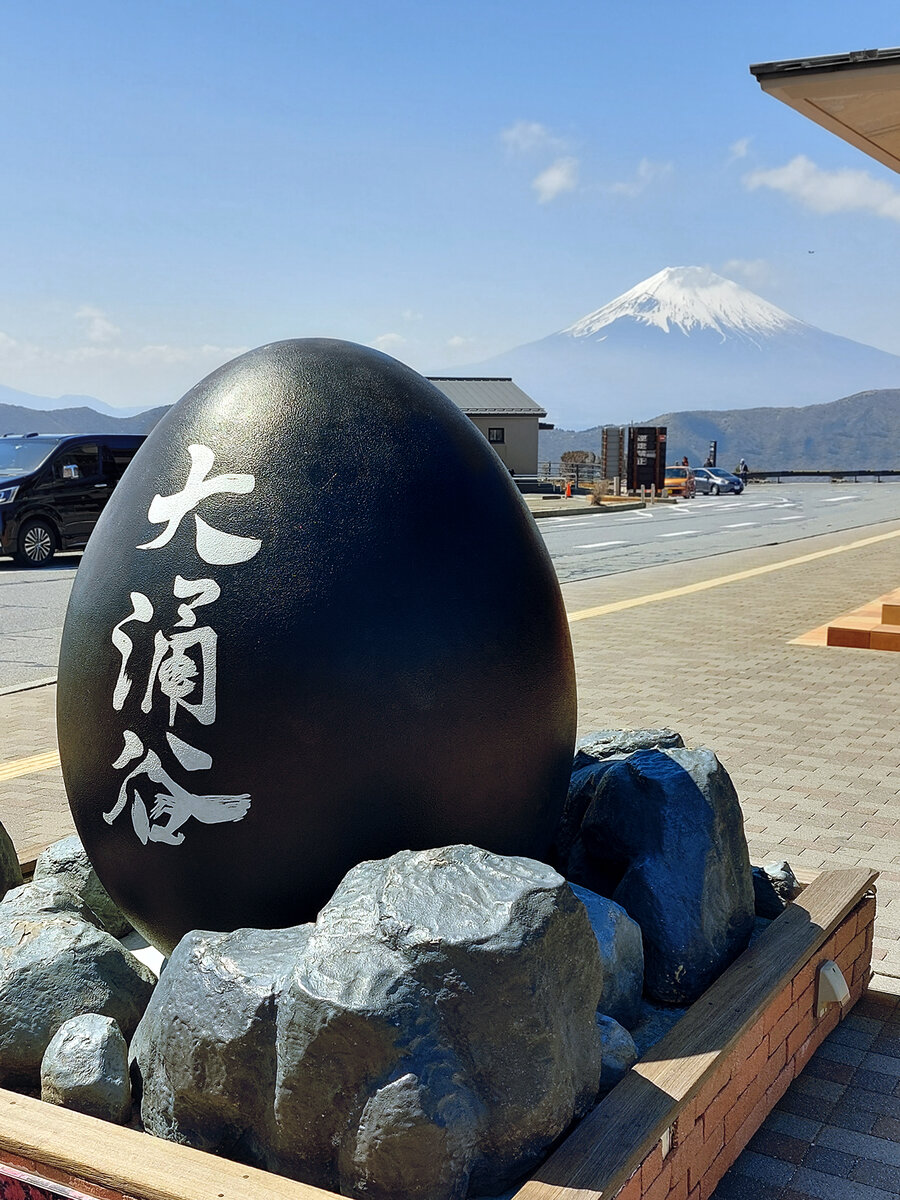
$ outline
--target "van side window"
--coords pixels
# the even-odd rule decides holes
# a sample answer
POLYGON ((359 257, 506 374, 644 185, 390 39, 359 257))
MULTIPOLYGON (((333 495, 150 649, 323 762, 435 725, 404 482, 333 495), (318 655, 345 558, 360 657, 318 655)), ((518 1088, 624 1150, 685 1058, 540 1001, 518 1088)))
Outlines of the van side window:
POLYGON ((83 445, 74 445, 63 448, 54 462, 54 476, 58 479, 67 480, 92 478, 100 475, 100 462, 99 449, 96 444, 87 444, 83 445))
POLYGON ((112 483, 117 483, 121 478, 126 468, 130 463, 137 451, 137 447, 115 447, 105 446, 104 451, 104 472, 112 483))

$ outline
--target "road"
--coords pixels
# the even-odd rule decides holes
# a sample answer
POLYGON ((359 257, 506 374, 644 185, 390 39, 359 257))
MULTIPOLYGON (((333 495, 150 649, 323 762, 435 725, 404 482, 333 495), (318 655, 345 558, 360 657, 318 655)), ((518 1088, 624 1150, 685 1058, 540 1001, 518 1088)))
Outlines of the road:
MULTIPOLYGON (((750 547, 793 541, 823 533, 900 519, 900 484, 833 484, 803 483, 788 485, 756 485, 740 496, 703 497, 624 512, 542 518, 537 525, 547 544, 561 582, 616 573, 658 564, 719 555, 750 547)), ((0 691, 54 677, 66 604, 81 555, 64 553, 45 569, 23 570, 10 560, 0 558, 0 691)))
POLYGON ((696 559, 769 544, 779 544, 834 531, 850 529, 900 518, 900 487, 896 484, 862 484, 854 485, 804 482, 791 485, 753 485, 740 496, 700 496, 692 500, 658 504, 642 510, 542 518, 538 524, 551 555, 561 583, 666 563, 696 559))

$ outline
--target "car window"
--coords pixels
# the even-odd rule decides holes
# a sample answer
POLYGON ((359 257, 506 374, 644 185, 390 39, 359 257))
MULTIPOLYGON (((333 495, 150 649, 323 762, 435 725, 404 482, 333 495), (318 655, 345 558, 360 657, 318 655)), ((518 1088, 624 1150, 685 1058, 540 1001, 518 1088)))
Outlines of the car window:
POLYGON ((105 473, 111 481, 118 482, 137 451, 138 447, 115 447, 105 446, 104 451, 104 465, 105 473))
POLYGON ((100 463, 99 448, 97 444, 76 444, 64 448, 57 456, 53 468, 55 478, 67 481, 97 477, 100 473, 100 463))
POLYGON ((0 478, 28 473, 37 469, 46 459, 59 441, 39 441, 35 439, 0 438, 0 478))
POLYGON ((678 478, 684 478, 686 473, 684 468, 670 468, 668 473, 671 477, 678 478))

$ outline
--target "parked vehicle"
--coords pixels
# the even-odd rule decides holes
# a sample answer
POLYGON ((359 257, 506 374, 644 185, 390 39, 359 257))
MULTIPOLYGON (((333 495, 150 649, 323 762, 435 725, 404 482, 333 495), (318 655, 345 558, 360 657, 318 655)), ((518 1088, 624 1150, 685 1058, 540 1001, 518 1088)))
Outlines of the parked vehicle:
POLYGON ((686 498, 692 498, 695 494, 695 476, 690 467, 680 466, 666 467, 664 485, 667 492, 671 495, 680 495, 686 498))
POLYGON ((720 468, 698 468, 694 471, 696 492, 700 494, 718 495, 722 493, 730 493, 739 494, 745 489, 741 478, 720 468))
POLYGON ((121 435, 50 435, 30 434, 0 436, 0 554, 13 556, 21 565, 33 567, 49 564, 57 551, 84 547, 112 491, 146 437, 121 435))

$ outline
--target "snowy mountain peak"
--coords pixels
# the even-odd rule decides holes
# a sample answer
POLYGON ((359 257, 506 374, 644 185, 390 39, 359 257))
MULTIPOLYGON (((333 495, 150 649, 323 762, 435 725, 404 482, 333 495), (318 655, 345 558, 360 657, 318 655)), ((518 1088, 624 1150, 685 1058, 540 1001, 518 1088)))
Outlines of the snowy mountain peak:
POLYGON ((735 336, 752 341, 778 333, 806 328, 805 324, 742 286, 705 268, 697 267, 668 267, 638 284, 603 307, 577 321, 561 333, 574 338, 592 337, 614 322, 625 318, 669 332, 677 328, 684 334, 703 329, 712 329, 724 339, 735 336))

